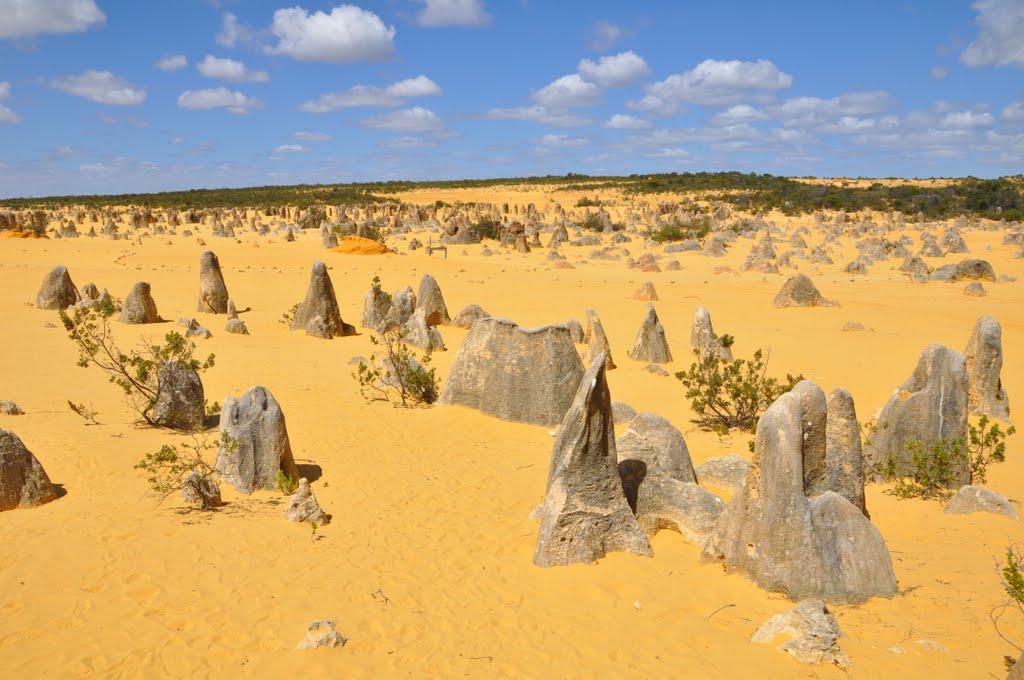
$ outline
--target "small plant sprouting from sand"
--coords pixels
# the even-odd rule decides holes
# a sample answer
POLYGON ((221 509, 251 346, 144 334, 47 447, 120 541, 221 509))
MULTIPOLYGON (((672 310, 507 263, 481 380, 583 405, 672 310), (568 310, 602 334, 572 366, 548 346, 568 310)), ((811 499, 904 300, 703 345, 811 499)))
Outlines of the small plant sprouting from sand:
POLYGON ((360 385, 360 393, 368 400, 394 400, 404 407, 431 404, 437 399, 440 387, 434 368, 430 367, 431 352, 428 348, 421 358, 411 351, 405 341, 406 331, 397 325, 392 325, 377 337, 370 335, 371 342, 382 349, 381 365, 377 366, 377 354, 371 354, 368 363, 360 363, 355 377, 360 385))
MULTIPOLYGON (((754 432, 761 414, 781 395, 791 390, 804 376, 787 374, 785 381, 767 376, 768 356, 759 348, 750 360, 736 359, 731 361, 721 358, 717 352, 704 352, 693 350, 697 360, 687 371, 676 372, 675 377, 682 382, 688 399, 700 425, 723 435, 733 428, 754 432)), ((735 342, 728 334, 716 338, 727 349, 735 342)))
POLYGON ((66 309, 59 312, 60 318, 71 340, 75 342, 79 351, 78 365, 83 368, 96 367, 109 376, 110 381, 122 389, 129 407, 148 425, 161 428, 169 419, 155 417, 154 410, 161 392, 159 373, 160 366, 166 363, 185 369, 201 372, 214 366, 214 355, 210 354, 203 362, 194 357, 196 346, 179 333, 172 331, 165 335, 163 344, 143 344, 141 348, 123 352, 114 341, 110 320, 117 311, 117 305, 113 300, 105 299, 88 306, 73 308, 70 315, 66 309))
POLYGON ((919 441, 907 442, 906 447, 911 454, 912 472, 908 476, 899 475, 895 456, 891 454, 884 460, 880 476, 894 485, 886 492, 899 498, 918 498, 945 501, 960 487, 960 472, 965 465, 970 469, 970 484, 984 484, 987 480, 987 473, 989 465, 1005 462, 1006 438, 1016 433, 1015 427, 1011 426, 1004 432, 998 423, 991 423, 987 416, 981 416, 976 425, 969 424, 967 438, 943 439, 927 445, 919 441))
POLYGON ((76 404, 69 400, 67 402, 70 410, 87 421, 87 425, 101 425, 96 418, 100 414, 90 406, 86 406, 85 404, 76 404))
POLYGON ((283 313, 281 318, 278 322, 290 328, 294 320, 295 316, 301 303, 295 303, 289 310, 283 313))
MULTIPOLYGON (((1004 561, 997 564, 1002 585, 1009 598, 1006 602, 995 607, 990 613, 990 617, 997 634, 1005 641, 1014 647, 1019 653, 1024 651, 1023 647, 1006 636, 1000 628, 999 621, 1008 609, 1015 609, 1019 615, 1024 616, 1024 553, 1015 545, 1011 545, 1006 548, 1004 561)), ((1004 662, 1007 670, 1012 669, 1018 659, 1010 656, 1004 656, 1004 662)))
POLYGON ((230 453, 238 447, 238 442, 223 432, 214 445, 208 436, 193 435, 191 441, 177 446, 165 445, 156 453, 148 453, 134 467, 149 474, 146 480, 152 495, 156 496, 160 502, 188 486, 191 497, 199 499, 203 509, 208 509, 219 503, 219 497, 215 498, 209 493, 209 486, 214 469, 210 460, 219 448, 224 448, 230 453))
POLYGON ((296 476, 289 477, 283 470, 279 470, 277 477, 277 485, 282 494, 291 495, 295 493, 299 486, 299 478, 296 476))

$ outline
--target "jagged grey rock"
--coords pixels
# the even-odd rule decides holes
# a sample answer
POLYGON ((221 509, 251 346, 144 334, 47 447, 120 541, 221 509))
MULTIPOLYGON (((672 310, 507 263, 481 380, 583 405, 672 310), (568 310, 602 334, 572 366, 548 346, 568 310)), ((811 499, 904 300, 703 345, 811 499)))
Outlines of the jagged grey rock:
POLYGON ((559 424, 572 402, 583 372, 583 365, 567 329, 560 325, 525 330, 507 319, 485 318, 476 322, 467 334, 455 357, 447 380, 438 399, 438 404, 455 404, 477 409, 501 419, 550 426, 559 424))
POLYGON ((421 308, 416 311, 403 327, 405 331, 405 342, 409 345, 422 349, 434 351, 442 351, 446 349, 440 331, 428 323, 426 310, 421 308))
POLYGON ((780 646, 777 650, 789 653, 800 662, 807 664, 831 663, 841 667, 846 667, 850 663, 838 644, 838 640, 844 636, 834 615, 826 608, 825 603, 818 599, 802 600, 795 608, 774 616, 759 627, 750 640, 755 643, 769 644, 779 635, 787 635, 790 639, 780 646))
POLYGON ((158 369, 158 393, 150 418, 155 424, 177 430, 192 431, 202 427, 205 417, 205 396, 204 389, 199 373, 195 370, 176 362, 163 361, 158 369))
POLYGON ((772 302, 775 307, 799 307, 834 306, 835 303, 823 297, 809 277, 803 274, 797 274, 786 281, 772 302))
POLYGON ((228 292, 217 256, 211 250, 202 252, 200 264, 200 287, 197 306, 197 311, 201 312, 219 314, 227 312, 228 292))
POLYGON ((586 309, 586 316, 587 323, 584 338, 588 345, 585 361, 591 364, 598 355, 603 355, 607 363, 606 369, 611 370, 617 368, 612 358, 609 342, 600 319, 594 309, 586 309))
POLYGON ((376 284, 371 286, 364 298, 363 308, 360 320, 360 327, 368 329, 375 329, 383 322, 391 308, 392 301, 390 295, 382 290, 379 285, 376 284))
POLYGON ((697 482, 688 448, 681 432, 664 417, 648 412, 643 412, 631 419, 623 434, 615 441, 619 461, 633 459, 641 461, 651 470, 656 468, 669 477, 685 482, 697 482))
MULTIPOLYGON (((864 449, 865 467, 871 480, 881 480, 877 470, 892 457, 898 474, 906 476, 913 472, 912 452, 907 449, 907 443, 920 441, 926 449, 938 440, 950 440, 966 437, 968 410, 968 375, 964 356, 950 348, 933 343, 923 350, 913 374, 892 395, 879 414, 875 430, 864 449)), ((955 479, 957 486, 970 483, 969 465, 964 461, 957 464, 955 479)))
POLYGON ((575 396, 561 423, 553 450, 544 502, 540 510, 541 523, 534 559, 536 565, 545 567, 592 562, 615 550, 650 556, 652 552, 647 537, 634 516, 625 496, 618 472, 610 394, 607 383, 605 356, 599 355, 579 381, 575 396))
POLYGON ((122 323, 133 324, 143 324, 158 323, 162 321, 151 293, 151 287, 149 283, 140 281, 135 284, 125 298, 121 312, 118 318, 122 323))
POLYGON ((225 326, 225 332, 233 334, 248 335, 250 334, 245 323, 240 319, 236 317, 228 320, 225 326))
POLYGON ((303 640, 298 644, 297 648, 301 650, 306 650, 324 647, 331 648, 343 647, 347 643, 347 639, 342 636, 335 628, 335 622, 330 620, 319 620, 311 623, 303 640))
POLYGON ((1009 410, 1008 397, 1001 383, 1001 371, 1003 363, 1001 324, 994 317, 986 315, 979 318, 974 327, 964 353, 968 379, 968 407, 970 415, 985 416, 1009 422, 1009 410))
POLYGON ((649 303, 643 323, 634 343, 632 351, 628 352, 628 356, 634 360, 655 363, 668 363, 672 361, 672 355, 668 345, 663 325, 659 321, 654 305, 649 303))
POLYGON ((199 323, 195 318, 189 320, 189 322, 186 328, 185 337, 196 337, 206 339, 212 338, 212 333, 207 329, 199 324, 199 323))
POLYGON ((0 511, 29 507, 47 503, 58 498, 57 490, 40 463, 13 431, 0 430, 0 511))
POLYGON ((695 350, 702 356, 713 354, 725 361, 732 362, 733 356, 730 348, 725 346, 719 337, 715 335, 709 311, 702 307, 697 306, 691 329, 690 341, 691 349, 695 350))
POLYGON ((213 476, 202 474, 198 471, 193 471, 187 476, 182 485, 180 492, 181 499, 191 505, 207 508, 218 507, 223 505, 219 484, 213 476))
POLYGON ((729 454, 725 456, 710 459, 693 469, 698 483, 703 486, 712 486, 734 494, 743 488, 751 466, 750 461, 737 454, 729 454))
POLYGON ((965 286, 963 293, 967 296, 974 297, 984 297, 988 293, 980 281, 973 281, 965 286))
POLYGON ((967 514, 979 512, 986 512, 1005 515, 1015 521, 1019 521, 1019 515, 1008 499, 1003 495, 981 486, 971 485, 964 485, 945 506, 944 513, 949 514, 967 514))
POLYGON ((585 333, 582 325, 577 319, 570 319, 562 323, 568 328, 568 329, 575 344, 583 344, 585 333))
POLYGON ((325 513, 319 505, 307 479, 301 478, 297 489, 284 513, 287 520, 295 522, 306 522, 320 526, 330 524, 330 516, 325 513))
POLYGON ((452 325, 463 328, 470 328, 477 320, 490 317, 491 315, 479 305, 475 304, 470 304, 460 311, 452 322, 452 325))
POLYGON ((50 310, 63 310, 76 304, 81 298, 80 294, 74 284, 66 267, 61 265, 56 267, 46 275, 37 294, 36 301, 36 308, 50 310))
POLYGON ((613 420, 616 425, 627 425, 637 414, 634 408, 627 403, 619 401, 613 401, 611 406, 612 408, 613 420))
POLYGON ((882 536, 860 510, 832 489, 823 489, 820 480, 828 480, 825 394, 815 384, 805 380, 771 404, 757 425, 753 462, 743 489, 730 501, 705 545, 702 558, 706 561, 723 562, 729 571, 744 574, 762 589, 783 593, 792 599, 820 598, 829 602, 858 603, 876 596, 890 597, 896 594, 896 581, 889 552, 882 536), (808 492, 812 487, 821 494, 812 496, 808 492))
POLYGON ((24 415, 24 411, 15 403, 9 400, 0 400, 0 415, 9 415, 13 416, 20 415, 24 415))
POLYGON ((658 297, 652 281, 647 281, 638 289, 634 292, 633 297, 634 300, 650 301, 658 301, 658 297))
POLYGON ((427 324, 431 326, 451 324, 451 320, 441 291, 438 282, 428 273, 424 273, 420 283, 416 299, 416 309, 424 312, 427 324))
POLYGON ((324 337, 324 333, 310 333, 310 324, 317 316, 321 317, 323 326, 330 337, 354 335, 357 329, 342 320, 334 289, 325 264, 319 260, 314 262, 311 272, 309 287, 305 298, 296 311, 291 327, 292 330, 306 330, 307 334, 317 335, 317 337, 324 337))
POLYGON ((219 449, 214 469, 224 481, 231 484, 241 493, 250 494, 257 489, 273 490, 278 487, 278 473, 283 472, 290 479, 298 478, 299 474, 293 458, 284 415, 277 401, 266 387, 256 386, 237 399, 232 396, 225 397, 220 420, 220 430, 226 440, 219 449))
POLYGON ((406 288, 391 295, 391 306, 384 319, 378 327, 379 333, 390 327, 404 325, 412 316, 416 307, 416 297, 410 285, 406 288))
MULTIPOLYGON (((827 477, 821 491, 829 489, 839 494, 868 516, 864 491, 865 476, 860 427, 857 418, 853 396, 845 388, 838 388, 829 395, 827 402, 826 429, 826 454, 825 461, 827 477)), ((810 491, 812 495, 817 491, 813 486, 810 491)))
POLYGON ((229 298, 226 305, 226 313, 228 320, 238 319, 238 314, 237 309, 233 300, 229 298))
POLYGON ((957 279, 996 281, 996 277, 993 267, 988 261, 980 259, 966 259, 956 264, 957 279))

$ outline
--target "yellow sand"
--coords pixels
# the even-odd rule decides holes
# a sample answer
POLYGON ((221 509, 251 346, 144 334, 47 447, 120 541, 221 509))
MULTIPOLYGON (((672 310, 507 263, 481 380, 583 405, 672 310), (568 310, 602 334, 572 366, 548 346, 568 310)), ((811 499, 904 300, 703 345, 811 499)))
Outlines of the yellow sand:
MULTIPOLYGON (((759 624, 792 604, 698 559, 699 550, 671 531, 653 537, 654 558, 614 554, 594 565, 541 569, 531 564, 538 525, 527 516, 543 496, 553 440, 547 428, 510 424, 458 406, 408 410, 361 399, 348 359, 375 351, 368 333, 324 342, 287 329, 278 319, 305 294, 310 264, 323 256, 318 233, 306 232, 294 244, 243 232, 239 241, 211 237, 205 224, 199 232, 218 255, 231 293, 252 335, 223 333, 224 317, 195 313, 200 247, 195 238, 156 236, 135 242, 92 239, 0 242, 1 398, 15 400, 28 415, 0 418, 0 428, 15 430, 68 495, 45 506, 0 514, 0 676, 11 678, 309 677, 726 678, 1001 678, 1003 655, 1018 653, 994 631, 988 612, 1005 600, 995 565, 1008 543, 1024 540, 1021 525, 996 515, 945 516, 936 502, 895 500, 876 485, 867 490, 869 508, 891 551, 902 596, 836 608, 851 669, 802 666, 773 647, 747 641, 759 624), (215 334, 198 346, 218 359, 203 379, 211 402, 264 384, 284 408, 298 463, 323 468, 313 489, 334 523, 317 531, 282 519, 287 497, 266 491, 245 497, 224 486, 225 508, 215 513, 184 512, 177 498, 156 505, 134 465, 144 454, 183 437, 134 426, 118 392, 99 372, 77 368, 75 349, 52 313, 31 306, 46 271, 66 264, 77 286, 92 281, 121 298, 138 279, 148 281, 163 318, 196 317, 215 334), (341 650, 296 651, 310 620, 331 618, 351 641, 341 650), (68 399, 97 409, 101 425, 93 427, 67 409, 68 399), (925 650, 917 640, 941 642, 949 652, 925 650)), ((652 279, 660 299, 656 305, 680 370, 689 365, 688 338, 694 306, 709 307, 717 332, 733 334, 740 357, 760 347, 771 350, 770 373, 801 372, 829 391, 840 385, 853 392, 862 421, 910 374, 924 345, 938 341, 962 350, 976 317, 989 312, 1002 322, 1006 362, 1001 376, 1014 406, 1024 401, 1024 281, 990 284, 985 299, 964 297, 961 284, 911 285, 891 261, 876 263, 865 278, 841 274, 852 247, 814 278, 822 293, 841 307, 775 310, 770 303, 786 275, 714 275, 716 266, 738 269, 752 242, 743 239, 724 259, 680 252, 682 271, 640 274, 613 260, 581 264, 592 249, 563 247, 576 270, 549 269, 543 247, 526 256, 503 251, 481 258, 481 246, 452 246, 445 260, 397 244, 402 255, 388 258, 326 258, 345 321, 358 324, 363 296, 376 273, 387 291, 417 284, 424 271, 437 277, 452 315, 470 302, 528 326, 583 318, 586 307, 599 310, 619 368, 608 375, 613 398, 662 414, 684 431, 695 463, 732 452, 747 455, 747 434, 724 439, 696 429, 679 381, 647 373, 627 356, 648 304, 630 299, 642 282, 652 279), (841 333, 846 321, 862 321, 872 332, 841 333)), ((990 259, 998 273, 1024 277, 1024 261, 1014 260, 996 232, 967 232, 972 255, 990 259)), ((1024 480, 1024 439, 1010 440, 1007 463, 991 468, 989 486, 1015 499, 1024 480)), ((484 199, 546 205, 553 194, 533 191, 416 192, 415 201, 484 199)), ((176 328, 168 324, 115 328, 124 347, 176 328)), ((466 331, 443 327, 448 352, 434 354, 443 381, 466 331)), ((1003 618, 1005 634, 1024 642, 1024 614, 1012 610, 1003 618)), ((627 247, 636 258, 645 248, 636 237, 627 247)))

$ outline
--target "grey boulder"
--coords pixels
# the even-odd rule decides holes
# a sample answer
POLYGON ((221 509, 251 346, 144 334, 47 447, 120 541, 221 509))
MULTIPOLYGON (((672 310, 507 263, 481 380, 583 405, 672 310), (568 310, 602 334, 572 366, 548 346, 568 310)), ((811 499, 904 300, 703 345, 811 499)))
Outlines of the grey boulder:
POLYGON ((1009 411, 1008 398, 1001 382, 1001 372, 1003 361, 1001 325, 993 316, 982 316, 977 321, 973 329, 964 353, 968 378, 968 407, 970 415, 979 416, 986 416, 1009 422, 1009 411))
POLYGON ((215 469, 224 481, 231 484, 241 493, 249 494, 258 489, 272 490, 278 488, 278 473, 282 472, 290 479, 298 478, 299 474, 293 458, 284 415, 277 401, 265 387, 256 386, 236 400, 232 395, 225 398, 220 420, 220 429, 223 439, 216 458, 215 469))
POLYGON ((774 616, 759 627, 750 639, 752 643, 769 644, 779 635, 788 636, 788 640, 778 647, 779 650, 790 654, 799 661, 806 664, 831 663, 841 667, 847 666, 849 661, 838 645, 838 640, 844 636, 834 615, 826 608, 825 603, 818 599, 802 600, 795 608, 774 616))
POLYGON ((320 526, 330 524, 330 516, 325 513, 319 505, 307 479, 301 477, 297 490, 290 500, 289 504, 284 513, 286 520, 296 522, 306 522, 320 526))
POLYGON ((180 363, 165 360, 158 368, 158 381, 157 396, 149 419, 155 424, 172 429, 186 431, 198 430, 203 426, 205 418, 205 397, 204 388, 198 372, 180 363))
POLYGON ((698 466, 694 470, 697 481, 703 486, 710 486, 727 491, 734 494, 743 488, 751 466, 747 459, 737 454, 729 454, 725 456, 710 459, 698 466))
POLYGON ((964 485, 949 501, 943 510, 947 514, 967 514, 979 512, 986 512, 1004 515, 1019 522, 1019 515, 1008 499, 999 493, 981 486, 971 485, 964 485))
POLYGON ((809 277, 803 274, 797 274, 785 282, 773 301, 774 307, 801 307, 834 306, 835 303, 823 297, 809 277))
POLYGON ((201 312, 218 314, 227 313, 227 304, 229 296, 217 256, 210 250, 202 252, 200 264, 200 287, 197 306, 197 311, 201 312))
POLYGON ((158 323, 162 321, 151 293, 151 287, 149 283, 140 281, 134 285, 124 300, 123 307, 117 320, 127 324, 143 324, 158 323))
POLYGON ((709 311, 702 307, 697 306, 691 328, 690 343, 692 350, 702 357, 712 354, 730 363, 733 359, 731 349, 725 345, 719 337, 715 335, 709 311))
POLYGON ((306 330, 307 334, 328 339, 332 337, 354 335, 356 331, 352 325, 343 322, 333 286, 325 264, 321 261, 315 261, 311 271, 309 288, 303 301, 297 309, 291 326, 291 330, 306 330), (321 323, 316 325, 318 331, 310 333, 311 323, 319 316, 321 323))
POLYGON ((75 286, 66 267, 62 266, 57 266, 46 275, 37 294, 36 301, 36 308, 50 310, 63 310, 76 304, 81 298, 79 291, 75 286))
POLYGON ((438 283, 430 274, 425 273, 421 280, 416 299, 416 309, 424 312, 427 324, 431 326, 451 324, 451 320, 441 291, 438 283))
POLYGON ((660 322, 653 304, 649 304, 642 326, 635 340, 633 348, 627 355, 634 360, 652 363, 668 363, 672 361, 672 355, 668 345, 664 327, 660 322))
POLYGON ((0 511, 29 507, 47 503, 58 498, 57 490, 36 457, 28 450, 17 435, 10 431, 0 430, 0 511))
POLYGON ((491 315, 479 305, 475 304, 470 304, 460 311, 452 322, 452 325, 463 328, 470 328, 477 320, 490 317, 491 315))

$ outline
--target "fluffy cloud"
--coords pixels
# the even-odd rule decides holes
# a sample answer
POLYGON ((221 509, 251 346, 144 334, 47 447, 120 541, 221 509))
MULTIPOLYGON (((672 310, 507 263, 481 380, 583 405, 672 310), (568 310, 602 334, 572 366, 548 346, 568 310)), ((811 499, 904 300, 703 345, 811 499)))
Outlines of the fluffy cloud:
POLYGON ((250 28, 241 24, 235 15, 229 12, 224 12, 222 19, 222 29, 215 37, 215 41, 220 45, 227 48, 232 48, 241 43, 246 43, 250 42, 254 39, 256 32, 250 28))
POLYGON ((485 11, 482 0, 420 0, 426 7, 417 15, 417 24, 427 27, 460 26, 470 27, 486 25, 491 22, 491 16, 485 11))
POLYGON ((964 130, 977 129, 991 127, 994 123, 994 118, 990 113, 977 111, 956 111, 945 114, 940 122, 940 126, 944 129, 959 130, 964 130))
POLYGON ((299 131, 292 134, 293 138, 300 141, 328 141, 332 139, 331 135, 321 132, 299 131))
POLYGON ((601 57, 597 63, 585 58, 579 62, 577 72, 586 80, 604 87, 622 87, 642 78, 649 73, 649 69, 644 59, 630 50, 613 56, 601 57))
POLYGON ((1017 0, 979 0, 972 5, 978 12, 975 22, 979 31, 977 39, 970 43, 960 56, 962 62, 972 67, 987 66, 1004 66, 1009 65, 1024 66, 1024 4, 1017 0))
POLYGON ((93 0, 0 0, 0 38, 22 38, 45 34, 61 34, 82 32, 105 22, 106 17, 93 0))
POLYGON ((194 90, 187 90, 180 95, 177 101, 177 107, 192 110, 206 110, 218 108, 222 108, 232 113, 239 114, 246 114, 252 109, 262 107, 262 102, 257 99, 247 97, 240 92, 229 90, 223 87, 207 89, 194 90))
POLYGON ((591 121, 587 118, 564 109, 552 109, 542 106, 529 106, 527 107, 495 108, 490 110, 484 115, 484 119, 495 120, 513 120, 533 122, 550 125, 557 127, 578 127, 588 125, 591 121))
POLYGON ((815 97, 799 97, 786 100, 769 108, 770 112, 788 126, 792 127, 821 125, 845 116, 861 117, 883 113, 891 106, 892 98, 886 91, 874 91, 849 93, 827 99, 815 97))
POLYGON ((98 103, 111 105, 126 106, 136 106, 142 104, 146 97, 146 91, 124 79, 114 75, 108 71, 87 70, 80 74, 64 76, 51 81, 51 86, 66 93, 85 98, 98 103))
POLYGON ((1000 119, 1005 123, 1009 125, 1020 125, 1024 124, 1024 101, 1019 101, 1008 104, 1000 114, 1000 119))
POLYGON ((615 129, 636 130, 651 128, 651 122, 633 116, 621 114, 615 114, 602 124, 605 128, 615 129))
POLYGON ((234 83, 247 82, 256 82, 263 83, 270 81, 269 75, 264 71, 250 71, 242 61, 225 58, 218 58, 211 55, 207 55, 196 67, 200 74, 206 77, 234 83))
POLYGON ((586 146, 590 141, 584 137, 572 137, 562 134, 546 134, 535 142, 542 146, 553 147, 560 147, 564 148, 586 146))
POLYGON ((152 65, 157 69, 166 72, 171 72, 179 70, 186 67, 189 64, 187 58, 183 55, 165 55, 152 65))
POLYGON ((375 62, 390 58, 393 53, 393 40, 396 32, 394 26, 388 27, 376 14, 352 5, 342 5, 332 9, 329 14, 319 10, 311 14, 300 7, 280 9, 275 12, 270 30, 278 40, 277 45, 265 49, 268 53, 285 55, 301 61, 317 61, 335 63, 350 63, 360 61, 375 62))
POLYGON ((559 109, 588 106, 597 103, 601 96, 601 88, 591 82, 586 81, 578 74, 571 74, 559 78, 532 95, 533 100, 545 107, 559 109))
POLYGON ((604 20, 599 20, 592 29, 589 38, 588 45, 592 51, 599 52, 608 50, 624 36, 624 32, 622 28, 617 25, 604 20))
POLYGON ((384 108, 402 106, 408 98, 428 96, 438 96, 442 94, 441 88, 433 81, 425 76, 421 75, 414 78, 399 81, 383 88, 372 86, 358 85, 344 91, 321 95, 317 100, 304 102, 298 107, 302 112, 322 113, 356 107, 379 107, 384 108))
POLYGON ((708 106, 727 105, 751 94, 766 94, 791 87, 793 80, 791 76, 781 71, 771 61, 761 60, 756 62, 705 60, 690 71, 671 75, 664 80, 645 87, 646 95, 640 100, 627 103, 631 108, 669 115, 677 112, 686 104, 695 104, 708 106))
POLYGON ((760 110, 747 104, 742 104, 733 106, 716 114, 711 121, 713 125, 722 126, 733 125, 761 120, 765 120, 768 117, 760 110))
POLYGON ((438 132, 444 130, 444 124, 436 114, 428 109, 419 106, 370 117, 359 122, 362 126, 397 132, 438 132))

